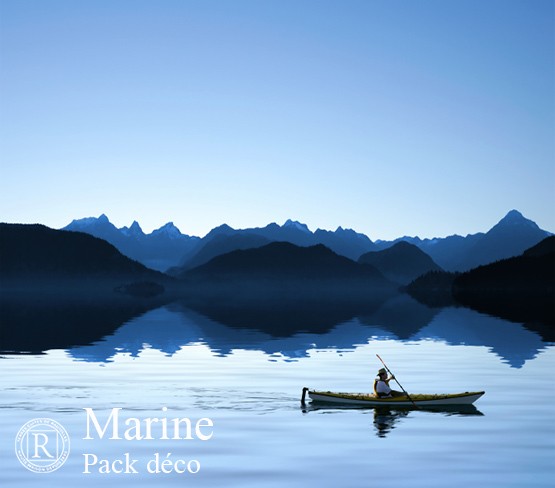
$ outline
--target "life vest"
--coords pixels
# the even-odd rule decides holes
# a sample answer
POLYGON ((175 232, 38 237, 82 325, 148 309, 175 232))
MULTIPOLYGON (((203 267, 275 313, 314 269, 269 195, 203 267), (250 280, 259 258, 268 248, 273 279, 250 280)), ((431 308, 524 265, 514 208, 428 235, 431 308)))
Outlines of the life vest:
MULTIPOLYGON (((387 394, 388 393, 378 392, 377 389, 377 385, 380 380, 376 379, 377 380, 374 380, 373 388, 375 396, 379 398, 390 397, 391 397, 391 393, 387 394)), ((388 384, 385 382, 384 382, 384 383, 388 384)))

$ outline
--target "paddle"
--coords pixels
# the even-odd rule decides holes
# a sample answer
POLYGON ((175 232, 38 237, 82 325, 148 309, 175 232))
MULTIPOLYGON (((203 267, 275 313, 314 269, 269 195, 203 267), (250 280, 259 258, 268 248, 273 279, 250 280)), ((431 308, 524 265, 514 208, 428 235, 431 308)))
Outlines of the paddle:
POLYGON ((415 408, 419 408, 407 392, 398 381, 396 377, 390 370, 382 359, 377 353, 376 355, 380 361, 381 361, 384 366, 386 370, 395 380, 401 389, 410 401, 411 401, 415 408))

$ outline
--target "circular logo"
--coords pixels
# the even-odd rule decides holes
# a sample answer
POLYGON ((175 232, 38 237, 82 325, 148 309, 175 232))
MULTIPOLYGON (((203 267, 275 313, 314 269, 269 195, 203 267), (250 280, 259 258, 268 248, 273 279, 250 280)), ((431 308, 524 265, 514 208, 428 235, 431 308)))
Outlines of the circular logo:
POLYGON ((68 458, 70 450, 70 444, 69 435, 62 425, 52 419, 46 418, 36 418, 24 424, 16 435, 15 442, 15 451, 18 459, 24 467, 31 471, 39 473, 46 473, 54 471, 61 467, 68 458))

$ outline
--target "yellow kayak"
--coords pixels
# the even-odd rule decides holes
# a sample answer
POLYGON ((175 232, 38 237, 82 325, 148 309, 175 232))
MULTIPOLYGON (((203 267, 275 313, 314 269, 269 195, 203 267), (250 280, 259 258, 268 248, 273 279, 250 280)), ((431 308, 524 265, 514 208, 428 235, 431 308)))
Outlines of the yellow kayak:
POLYGON ((395 397, 385 398, 378 398, 374 394, 360 393, 340 393, 328 391, 320 391, 303 388, 302 402, 304 403, 306 393, 313 402, 326 403, 336 403, 346 405, 366 405, 370 407, 378 406, 421 407, 455 405, 470 405, 480 398, 486 392, 482 391, 447 394, 410 394, 410 398, 404 395, 395 397))

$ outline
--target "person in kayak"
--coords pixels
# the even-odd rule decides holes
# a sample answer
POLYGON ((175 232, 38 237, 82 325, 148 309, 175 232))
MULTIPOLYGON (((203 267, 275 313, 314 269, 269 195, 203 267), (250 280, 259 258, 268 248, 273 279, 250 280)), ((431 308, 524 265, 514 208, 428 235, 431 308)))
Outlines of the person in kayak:
POLYGON ((378 373, 378 377, 374 382, 374 392, 377 397, 382 398, 388 398, 401 396, 405 395, 403 393, 395 390, 392 390, 389 386, 389 381, 396 379, 393 375, 387 378, 387 372, 385 368, 381 368, 378 373))

